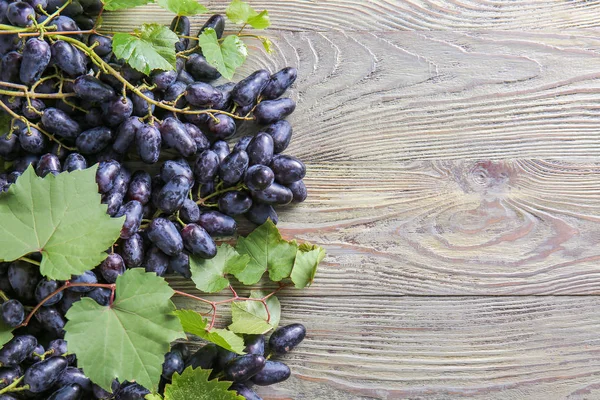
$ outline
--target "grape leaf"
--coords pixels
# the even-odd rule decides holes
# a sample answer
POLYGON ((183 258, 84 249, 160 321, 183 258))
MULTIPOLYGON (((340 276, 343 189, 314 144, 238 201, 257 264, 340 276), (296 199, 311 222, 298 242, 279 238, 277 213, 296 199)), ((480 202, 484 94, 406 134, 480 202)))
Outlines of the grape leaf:
POLYGON ((244 269, 249 261, 249 255, 239 255, 233 247, 227 244, 223 244, 218 247, 217 255, 211 259, 205 259, 195 256, 190 256, 190 267, 192 275, 192 280, 196 283, 196 287, 200 290, 205 292, 212 293, 221 291, 229 285, 229 281, 224 275, 228 273, 236 273, 244 269))
POLYGON ((180 376, 176 371, 172 378, 172 383, 165 386, 165 400, 243 400, 244 397, 237 395, 236 392, 228 390, 233 382, 213 380, 208 380, 212 370, 199 368, 194 369, 190 366, 184 370, 180 376))
POLYGON ((247 50, 246 46, 238 36, 234 35, 229 35, 220 43, 213 28, 206 28, 198 39, 198 43, 208 63, 214 67, 227 79, 231 79, 236 69, 243 64, 247 56, 247 50))
POLYGON ((153 393, 151 393, 145 396, 145 400, 163 400, 163 397, 159 394, 153 393))
MULTIPOLYGON (((281 310, 279 300, 274 296, 270 296, 266 301, 270 315, 270 320, 267 322, 268 315, 264 306, 261 302, 253 301, 241 301, 232 303, 232 323, 228 328, 235 333, 248 334, 263 334, 277 327, 279 323, 281 310)), ((268 293, 261 291, 252 291, 250 297, 259 299, 265 297, 268 293)))
POLYGON ((274 223, 269 219, 262 225, 257 228, 245 238, 239 237, 236 249, 240 255, 247 254, 251 257, 249 262, 245 269, 239 272, 233 274, 239 281, 247 285, 255 284, 259 281, 264 272, 268 270, 270 279, 274 281, 279 281, 290 276, 297 250, 297 244, 294 242, 288 242, 283 239, 274 223))
POLYGON ((226 9, 226 15, 231 21, 237 24, 248 24, 257 29, 264 29, 270 26, 270 21, 268 11, 264 10, 258 14, 248 3, 240 0, 233 0, 226 9))
POLYGON ((324 258, 326 254, 325 249, 309 243, 302 243, 298 249, 290 277, 296 288, 300 289, 309 286, 313 281, 319 264, 324 258))
POLYGON ((0 321, 0 348, 6 343, 10 341, 13 337, 12 330, 12 329, 14 329, 7 325, 1 320, 0 321))
POLYGON ((151 390, 157 390, 160 379, 165 353, 169 351, 170 343, 176 339, 186 337, 178 319, 173 313, 175 307, 170 299, 174 293, 165 280, 152 273, 146 273, 143 269, 133 268, 117 278, 116 285, 115 300, 110 307, 102 306, 90 298, 83 298, 72 306, 66 315, 68 321, 64 328, 66 332, 65 338, 68 342, 69 353, 77 353, 78 364, 89 378, 106 390, 110 391, 113 379, 134 381, 151 390))
POLYGON ((133 8, 155 2, 152 0, 102 0, 104 4, 104 9, 111 11, 133 8))
POLYGON ((238 354, 244 354, 244 342, 242 338, 234 333, 225 329, 218 329, 214 328, 207 332, 207 328, 209 325, 208 320, 192 310, 177 310, 175 313, 180 320, 185 332, 195 335, 203 339, 213 343, 221 347, 238 354))
POLYGON ((263 36, 258 37, 261 41, 265 50, 268 54, 272 54, 274 51, 272 47, 273 45, 272 41, 268 38, 263 36))
POLYGON ((44 179, 37 177, 31 165, 10 189, 0 197, 0 260, 12 261, 33 252, 41 252, 43 256, 39 272, 53 280, 67 280, 73 275, 78 275, 96 266, 107 257, 105 250, 112 245, 119 236, 125 218, 112 218, 106 214, 107 206, 102 204, 95 179, 97 166, 81 171, 60 174, 56 176, 49 174, 44 179))
POLYGON ((195 0, 156 0, 159 6, 180 16, 193 16, 199 14, 207 13, 208 9, 204 6, 199 3, 195 0))
POLYGON ((143 24, 141 30, 135 30, 134 34, 124 33, 118 33, 113 36, 113 51, 116 57, 123 59, 133 68, 147 75, 154 70, 171 70, 175 69, 176 57, 175 44, 179 39, 177 35, 165 26, 154 24, 143 24))

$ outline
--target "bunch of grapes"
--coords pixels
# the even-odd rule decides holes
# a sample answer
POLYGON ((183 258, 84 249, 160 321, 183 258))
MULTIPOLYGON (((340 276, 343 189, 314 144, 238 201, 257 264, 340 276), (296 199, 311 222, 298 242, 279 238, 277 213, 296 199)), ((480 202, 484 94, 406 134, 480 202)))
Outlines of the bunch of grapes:
MULTIPOLYGON (((0 349, 0 390, 21 376, 30 389, 0 396, 0 400, 21 399, 142 399, 148 391, 135 383, 115 383, 113 396, 94 386, 76 365, 76 355, 68 355, 64 338, 65 312, 85 295, 102 305, 110 304, 112 291, 101 284, 112 284, 128 268, 143 268, 160 276, 174 272, 190 278, 189 256, 211 259, 218 252, 214 238, 236 234, 238 217, 244 216, 255 225, 278 220, 274 206, 304 201, 308 193, 303 182, 306 166, 297 158, 283 154, 292 137, 292 126, 284 119, 296 109, 294 100, 280 96, 295 82, 297 71, 287 67, 273 74, 260 69, 237 83, 210 84, 220 78, 219 72, 209 64, 199 48, 189 41, 190 23, 187 17, 175 17, 170 29, 183 36, 176 45, 178 56, 175 70, 154 72, 148 77, 112 54, 112 37, 93 32, 94 18, 102 9, 101 0, 32 0, 22 1, 0 0, 0 23, 17 27, 43 26, 47 34, 20 37, 15 33, 0 32, 0 106, 11 121, 9 131, 0 135, 0 158, 11 162, 11 168, 0 175, 0 192, 6 191, 31 164, 39 176, 84 169, 98 162, 96 180, 109 216, 126 218, 119 241, 102 264, 72 279, 71 283, 91 285, 72 287, 46 299, 64 284, 41 277, 37 266, 22 261, 0 264, 0 290, 9 297, 2 302, 0 315, 3 323, 17 328, 14 339, 0 349), (24 321, 29 311, 38 303, 44 302, 30 321, 24 321), (259 133, 239 137, 242 129, 259 133), (85 53, 84 48, 91 48, 94 54, 85 53), (144 163, 154 167, 140 168, 144 163)), ((288 378, 290 369, 280 363, 265 360, 263 336, 248 338, 249 354, 239 357, 208 344, 192 356, 184 345, 178 345, 166 356, 163 374, 165 382, 185 364, 213 369, 216 376, 235 381, 238 392, 250 400, 260 398, 242 383, 271 384, 288 378)), ((304 327, 294 325, 275 332, 271 338, 271 353, 281 354, 304 338, 304 327)), ((199 32, 212 27, 219 39, 223 34, 226 20, 220 15, 211 16, 199 32)), ((42 261, 39 254, 30 256, 34 262, 42 261)))

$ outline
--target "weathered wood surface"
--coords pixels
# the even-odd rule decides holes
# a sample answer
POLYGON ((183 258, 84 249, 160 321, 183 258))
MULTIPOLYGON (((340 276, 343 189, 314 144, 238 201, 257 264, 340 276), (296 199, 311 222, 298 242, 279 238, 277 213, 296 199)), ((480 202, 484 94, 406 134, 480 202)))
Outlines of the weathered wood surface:
MULTIPOLYGON (((600 296, 600 251, 600 31, 586 28, 600 28, 599 1, 265 1, 251 1, 256 8, 268 8, 275 26, 268 34, 275 43, 276 54, 268 57, 256 44, 239 77, 261 67, 274 71, 286 65, 297 66, 301 74, 291 95, 299 104, 291 120, 296 134, 288 152, 307 161, 310 196, 306 203, 280 212, 284 235, 325 245, 329 255, 313 287, 305 291, 286 290, 281 293, 284 322, 305 322, 310 332, 304 344, 285 359, 294 369, 294 377, 283 384, 258 390, 265 399, 600 399, 600 296)), ((149 20, 166 23, 172 18, 154 5, 108 17, 105 26, 119 31, 149 20)), ((223 11, 227 1, 207 1, 212 10, 223 11)), ((175 278, 176 287, 191 289, 190 283, 175 278)), ((196 30, 203 18, 194 18, 196 30)))

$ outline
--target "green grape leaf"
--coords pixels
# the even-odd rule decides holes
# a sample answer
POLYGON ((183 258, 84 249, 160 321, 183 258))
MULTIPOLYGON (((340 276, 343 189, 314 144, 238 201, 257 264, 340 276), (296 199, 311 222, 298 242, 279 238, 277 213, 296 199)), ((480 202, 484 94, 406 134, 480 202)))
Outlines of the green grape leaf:
POLYGON ((14 329, 7 325, 1 320, 0 321, 0 348, 6 343, 10 341, 13 337, 12 330, 14 329))
POLYGON ((125 218, 112 218, 106 214, 107 206, 102 204, 95 178, 97 166, 85 170, 59 174, 55 176, 51 174, 42 179, 35 174, 34 169, 30 166, 10 189, 0 197, 0 261, 12 261, 33 252, 41 252, 42 256, 40 271, 46 277, 56 280, 68 280, 73 275, 78 275, 96 266, 108 256, 105 252, 119 237, 125 218))
POLYGON ((313 282, 319 263, 325 258, 326 254, 325 249, 316 245, 313 245, 309 243, 302 243, 298 249, 290 277, 296 288, 300 289, 309 286, 313 282))
POLYGON ((113 36, 113 42, 112 46, 114 54, 118 58, 124 59, 131 67, 147 75, 148 75, 154 70, 175 70, 176 58, 175 43, 179 40, 178 36, 167 27, 157 24, 143 24, 141 30, 135 30, 134 34, 124 33, 118 33, 113 36))
MULTIPOLYGON (((232 303, 232 323, 228 328, 235 333, 244 334, 262 334, 266 333, 272 329, 276 329, 279 323, 281 311, 279 300, 274 296, 270 296, 266 301, 270 316, 269 322, 267 322, 268 315, 264 306, 261 302, 255 301, 240 301, 232 303)), ((260 299, 269 294, 267 292, 259 291, 252 291, 250 297, 260 299)))
POLYGON ((246 254, 250 256, 250 261, 244 270, 233 274, 239 281, 247 285, 255 284, 259 281, 265 271, 269 271, 269 276, 272 281, 279 281, 290 276, 295 259, 297 250, 297 245, 294 241, 288 242, 283 239, 274 223, 270 219, 257 228, 245 238, 240 237, 236 246, 238 253, 243 255, 246 254))
POLYGON ((223 244, 218 247, 217 255, 211 259, 205 259, 195 256, 190 256, 190 268, 192 275, 192 279, 200 291, 211 293, 218 292, 228 287, 229 281, 224 275, 229 273, 233 274, 242 271, 246 266, 250 259, 248 255, 241 255, 231 246, 227 244, 223 244))
POLYGON ((200 14, 207 13, 208 9, 204 6, 199 3, 195 0, 157 0, 158 5, 163 8, 180 16, 194 16, 200 14))
POLYGON ((272 54, 274 52, 273 45, 272 41, 268 38, 263 36, 258 37, 261 41, 265 50, 268 54, 272 54))
POLYGON ((155 393, 151 393, 145 396, 145 400, 163 400, 163 397, 159 394, 155 393))
POLYGON ((209 377, 212 371, 208 369, 197 368, 193 370, 191 366, 184 370, 181 375, 175 372, 172 378, 172 383, 165 385, 165 400, 242 400, 245 398, 236 394, 238 393, 228 390, 233 382, 223 381, 218 381, 217 379, 209 380, 209 377))
POLYGON ((133 8, 151 3, 153 3, 153 0, 103 0, 105 10, 112 11, 126 9, 133 8))
POLYGON ((226 9, 226 15, 231 21, 237 24, 248 24, 257 29, 264 29, 270 26, 270 21, 268 11, 264 10, 258 14, 248 3, 240 0, 233 0, 226 9))
POLYGON ((214 328, 209 331, 207 329, 209 325, 209 321, 193 310, 177 310, 175 313, 180 320, 181 323, 185 332, 195 335, 203 339, 213 343, 230 351, 240 354, 244 354, 244 343, 243 338, 230 331, 223 329, 218 329, 214 328))
POLYGON ((165 353, 169 351, 170 343, 179 338, 186 338, 177 316, 173 314, 175 307, 170 299, 174 293, 165 280, 153 273, 146 273, 143 269, 133 268, 117 278, 116 285, 115 300, 110 307, 102 306, 90 298, 83 298, 72 306, 66 315, 68 321, 64 328, 69 352, 77 354, 78 364, 89 378, 106 390, 110 391, 113 379, 134 381, 154 392, 158 389, 165 353))
POLYGON ((198 43, 208 63, 214 67, 227 79, 231 79, 236 69, 243 64, 247 56, 247 47, 239 37, 235 35, 229 35, 220 43, 213 28, 206 28, 198 39, 198 43))

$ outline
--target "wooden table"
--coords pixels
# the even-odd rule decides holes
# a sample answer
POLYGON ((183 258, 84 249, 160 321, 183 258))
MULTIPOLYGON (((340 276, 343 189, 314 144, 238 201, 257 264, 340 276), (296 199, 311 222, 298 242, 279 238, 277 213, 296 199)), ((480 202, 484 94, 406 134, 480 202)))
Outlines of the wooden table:
MULTIPOLYGON (((250 2, 258 9, 268 8, 274 25, 268 32, 275 44, 276 55, 268 56, 256 45, 239 77, 261 67, 274 71, 289 64, 298 68, 300 76, 291 94, 299 104, 292 118, 295 135, 288 152, 307 162, 308 202, 279 214, 284 235, 325 245, 329 253, 313 287, 305 291, 287 290, 281 296, 285 324, 294 321, 305 323, 310 333, 302 346, 285 358, 295 373, 288 382, 260 390, 265 399, 600 399, 600 160, 600 30, 600 1, 528 0, 517 1, 449 0, 268 0, 250 2)), ((119 30, 149 21, 168 23, 171 17, 153 5, 107 18, 106 26, 119 30)), ((206 1, 211 10, 223 12, 226 1, 206 1)), ((177 282, 177 286, 191 288, 190 283, 177 282)))

